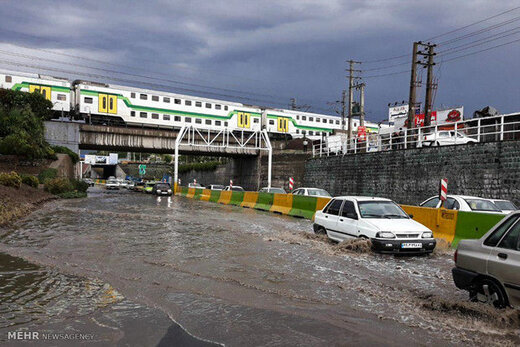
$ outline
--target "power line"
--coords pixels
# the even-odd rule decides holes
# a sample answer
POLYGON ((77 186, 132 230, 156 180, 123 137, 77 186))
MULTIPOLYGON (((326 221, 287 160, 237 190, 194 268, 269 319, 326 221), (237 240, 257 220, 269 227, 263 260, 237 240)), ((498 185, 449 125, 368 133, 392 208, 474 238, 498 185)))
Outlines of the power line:
MULTIPOLYGON (((507 34, 503 35, 498 35, 504 33, 504 32, 497 34, 484 38, 477 40, 475 40, 463 45, 457 46, 438 52, 438 54, 449 55, 462 51, 478 46, 486 44, 507 37, 520 33, 520 27, 516 27, 513 31, 507 34)), ((506 31, 507 32, 513 29, 506 31)))
POLYGON ((515 43, 520 42, 520 39, 516 39, 516 40, 511 41, 501 44, 484 49, 466 54, 462 55, 449 59, 445 60, 444 63, 452 61, 480 53, 504 46, 515 43))

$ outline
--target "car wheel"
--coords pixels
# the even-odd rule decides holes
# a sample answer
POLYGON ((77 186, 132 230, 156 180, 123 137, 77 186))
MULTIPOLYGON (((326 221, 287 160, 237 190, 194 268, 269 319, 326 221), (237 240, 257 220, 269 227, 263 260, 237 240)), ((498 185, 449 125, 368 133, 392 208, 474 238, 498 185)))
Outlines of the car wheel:
POLYGON ((440 146, 440 144, 437 140, 437 142, 435 142, 435 146, 440 146))
POLYGON ((492 280, 488 279, 482 279, 476 283, 476 288, 470 291, 470 300, 474 302, 479 302, 494 306, 496 308, 505 308, 507 305, 507 299, 505 294, 501 286, 496 282, 492 280))
POLYGON ((322 235, 326 235, 327 233, 326 234, 326 229, 324 227, 320 227, 316 230, 315 234, 322 235))

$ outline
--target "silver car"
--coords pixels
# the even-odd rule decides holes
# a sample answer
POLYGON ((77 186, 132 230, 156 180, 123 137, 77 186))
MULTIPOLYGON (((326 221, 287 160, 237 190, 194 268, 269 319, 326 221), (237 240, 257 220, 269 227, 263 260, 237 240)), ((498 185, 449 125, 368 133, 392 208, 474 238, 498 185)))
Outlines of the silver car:
POLYGON ((504 218, 480 239, 472 240, 460 240, 455 255, 456 266, 452 271, 454 281, 457 288, 469 291, 471 300, 491 304, 498 308, 509 306, 520 306, 520 212, 513 212, 504 218))

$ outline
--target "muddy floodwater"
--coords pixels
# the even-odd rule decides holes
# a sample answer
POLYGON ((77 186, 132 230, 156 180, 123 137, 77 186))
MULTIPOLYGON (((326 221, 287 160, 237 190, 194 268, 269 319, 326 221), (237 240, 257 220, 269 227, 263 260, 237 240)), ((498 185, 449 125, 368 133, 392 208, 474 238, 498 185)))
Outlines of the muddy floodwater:
MULTIPOLYGON (((91 334, 91 339, 78 342, 103 345, 216 345, 390 345, 515 345, 520 344, 519 311, 511 309, 499 311, 486 306, 468 302, 466 293, 456 289, 452 283, 453 252, 447 248, 426 257, 397 257, 350 250, 343 244, 335 244, 313 234, 311 221, 253 210, 198 201, 180 197, 162 198, 124 191, 108 192, 97 187, 90 190, 88 198, 53 202, 9 228, 0 231, 0 343, 20 344, 8 339, 8 332, 27 331, 91 334)), ((71 342, 60 340, 55 344, 71 342)))

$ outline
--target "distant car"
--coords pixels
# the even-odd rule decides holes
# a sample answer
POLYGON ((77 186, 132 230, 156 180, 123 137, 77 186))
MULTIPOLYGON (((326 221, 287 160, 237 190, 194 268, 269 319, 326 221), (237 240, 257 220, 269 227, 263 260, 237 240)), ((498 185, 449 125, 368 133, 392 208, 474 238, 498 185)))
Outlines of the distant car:
MULTIPOLYGON (((456 210, 472 212, 501 213, 503 213, 491 200, 479 197, 459 195, 448 195, 446 201, 443 206, 447 209, 451 209, 456 210)), ((433 196, 420 204, 422 207, 439 208, 441 204, 441 201, 438 196, 433 196)))
POLYGON ((222 190, 226 187, 224 185, 220 185, 212 184, 207 187, 207 189, 214 190, 222 190))
POLYGON ((157 195, 172 195, 172 191, 171 186, 167 183, 161 183, 163 182, 155 184, 152 190, 152 194, 157 195))
POLYGON ((508 200, 500 199, 490 199, 502 212, 506 213, 510 213, 518 210, 518 207, 512 202, 508 200))
POLYGON ((272 188, 263 187, 265 188, 260 189, 259 192, 268 193, 274 193, 283 194, 287 194, 285 190, 282 188, 270 187, 272 188))
POLYGON ((299 188, 295 190, 294 189, 293 195, 302 195, 306 196, 323 197, 331 197, 331 196, 328 192, 323 189, 315 188, 299 188))
POLYGON ((93 180, 89 178, 84 178, 83 181, 88 184, 89 187, 96 185, 95 184, 93 180))
POLYGON ((487 303, 501 309, 509 305, 519 307, 520 303, 520 212, 513 212, 504 218, 481 238, 473 240, 461 240, 458 244, 455 254, 455 267, 452 271, 454 283, 460 289, 467 290, 472 301, 487 303))
POLYGON ((157 182, 151 181, 145 183, 144 192, 148 194, 151 194, 153 189, 157 182))
POLYGON ((365 238, 371 240, 373 250, 381 253, 408 254, 425 254, 430 253, 434 250, 436 243, 432 231, 425 226, 413 220, 401 207, 391 200, 385 198, 371 197, 341 196, 333 198, 322 210, 316 212, 313 226, 315 233, 325 234, 331 239, 339 242, 354 238, 365 238))
POLYGON ((122 188, 127 188, 128 184, 129 181, 125 180, 119 180, 119 186, 122 188))
POLYGON ((127 180, 126 188, 129 190, 133 190, 133 188, 135 184, 135 182, 130 180, 127 180))
POLYGON ((201 189, 199 188, 204 188, 203 186, 198 183, 189 183, 188 186, 188 188, 196 188, 201 189))
POLYGON ((135 182, 135 183, 131 190, 139 192, 144 192, 145 187, 145 183, 143 182, 135 182))
POLYGON ((234 186, 229 187, 231 186, 226 186, 224 189, 224 191, 246 191, 240 186, 236 186, 232 185, 234 186))
POLYGON ((105 186, 107 190, 119 190, 119 183, 114 179, 109 179, 108 181, 107 179, 105 186))
POLYGON ((477 143, 478 140, 467 136, 462 133, 457 131, 457 132, 453 130, 449 131, 439 131, 436 133, 425 135, 422 141, 422 146, 440 146, 462 144, 473 143, 477 143))

